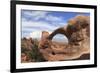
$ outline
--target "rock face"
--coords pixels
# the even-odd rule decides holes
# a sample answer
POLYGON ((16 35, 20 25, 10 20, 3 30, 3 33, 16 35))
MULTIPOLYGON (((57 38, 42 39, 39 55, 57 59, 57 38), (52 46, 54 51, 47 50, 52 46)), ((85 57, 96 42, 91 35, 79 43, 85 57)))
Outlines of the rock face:
POLYGON ((43 31, 42 34, 41 39, 39 43, 39 46, 37 47, 41 48, 45 48, 49 46, 49 40, 47 40, 47 38, 49 35, 50 34, 46 31, 43 31), (44 46, 44 44, 45 44, 45 45, 44 46))
POLYGON ((21 41, 21 63, 35 62, 38 62, 45 61, 38 49, 38 42, 40 42, 36 39, 28 38, 22 38, 21 41))
POLYGON ((53 37, 57 34, 62 34, 66 36, 71 43, 72 35, 77 33, 76 37, 77 35, 77 38, 80 38, 80 40, 84 38, 80 37, 83 35, 80 35, 80 34, 83 29, 87 29, 86 30, 88 37, 90 33, 88 32, 90 32, 89 27, 90 29, 90 20, 88 19, 91 19, 87 16, 85 16, 79 15, 69 20, 67 26, 61 27, 55 30, 49 35, 48 39, 52 40, 53 37))
POLYGON ((32 50, 32 45, 33 47, 34 42, 31 37, 30 39, 23 38, 21 41, 22 42, 21 47, 24 48, 28 50, 32 50))
POLYGON ((80 57, 81 55, 85 54, 89 54, 90 52, 90 36, 89 38, 90 34, 90 24, 89 17, 87 16, 81 16, 79 15, 73 18, 68 21, 68 25, 66 27, 62 27, 57 29, 53 32, 50 35, 47 31, 43 31, 42 34, 41 41, 40 39, 39 46, 39 50, 42 54, 45 59, 45 60, 49 61, 53 61, 66 60, 76 59, 80 57), (55 41, 54 43, 52 40, 52 38, 57 34, 64 34, 69 41, 68 44, 63 44, 59 42, 59 43, 55 41))

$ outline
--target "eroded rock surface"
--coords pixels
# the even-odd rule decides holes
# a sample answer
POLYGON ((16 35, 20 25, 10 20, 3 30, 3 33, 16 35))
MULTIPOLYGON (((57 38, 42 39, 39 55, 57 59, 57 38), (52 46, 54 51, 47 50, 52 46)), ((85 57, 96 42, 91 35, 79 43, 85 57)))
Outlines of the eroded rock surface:
POLYGON ((39 50, 42 54, 44 58, 48 61, 52 61, 67 60, 76 59, 83 55, 84 54, 89 54, 90 52, 90 30, 89 32, 90 28, 89 30, 90 25, 89 21, 89 17, 85 16, 77 16, 73 18, 74 19, 69 20, 69 24, 65 27, 67 28, 63 27, 59 28, 54 31, 54 32, 50 34, 46 31, 44 31, 43 30, 41 39, 39 43, 39 44, 38 48, 39 46, 39 50), (68 39, 69 40, 68 44, 63 44, 59 42, 53 41, 52 40, 53 36, 54 36, 59 33, 64 34, 68 39), (68 25, 72 25, 69 27, 73 27, 73 29, 68 27, 70 26, 68 25))

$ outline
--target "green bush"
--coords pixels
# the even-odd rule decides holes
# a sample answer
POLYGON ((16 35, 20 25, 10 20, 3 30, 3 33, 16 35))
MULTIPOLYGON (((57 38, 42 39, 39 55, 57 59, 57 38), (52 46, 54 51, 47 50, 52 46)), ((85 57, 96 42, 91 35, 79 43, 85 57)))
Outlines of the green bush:
POLYGON ((34 59, 35 59, 36 62, 40 62, 45 60, 44 59, 42 55, 39 51, 38 48, 38 44, 35 43, 32 48, 32 52, 31 50, 30 53, 29 53, 31 58, 34 59))
POLYGON ((22 41, 21 46, 21 53, 25 53, 29 58, 31 61, 31 62, 35 61, 36 62, 40 62, 45 61, 45 60, 42 55, 39 51, 38 46, 39 43, 37 39, 33 39, 31 40, 35 43, 31 43, 34 45, 30 46, 32 49, 33 50, 29 50, 27 46, 28 43, 25 42, 27 42, 27 38, 26 40, 22 39, 21 43, 22 41))

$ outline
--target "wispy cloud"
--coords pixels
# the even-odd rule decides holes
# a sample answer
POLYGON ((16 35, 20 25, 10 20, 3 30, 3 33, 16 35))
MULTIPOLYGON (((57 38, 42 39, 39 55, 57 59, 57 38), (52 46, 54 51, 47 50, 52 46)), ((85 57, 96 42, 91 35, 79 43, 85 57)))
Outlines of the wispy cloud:
POLYGON ((48 15, 48 17, 47 15, 45 19, 48 21, 49 21, 62 22, 63 21, 63 17, 59 16, 59 17, 51 15, 48 15))
POLYGON ((50 23, 57 22, 63 22, 64 21, 63 17, 58 15, 57 17, 57 15, 53 15, 54 12, 46 11, 38 11, 26 10, 22 10, 22 20, 33 21, 41 21, 41 20, 49 23, 50 21, 50 23))
POLYGON ((33 20, 38 20, 45 17, 46 16, 48 12, 42 11, 38 11, 26 10, 22 10, 22 17, 25 18, 27 19, 25 20, 30 20, 28 19, 33 20))
POLYGON ((48 31, 52 31, 60 27, 61 25, 62 27, 65 23, 63 21, 63 17, 59 16, 54 16, 52 12, 44 11, 38 11, 26 10, 22 10, 22 14, 21 12, 22 16, 22 37, 28 35, 29 34, 30 36, 30 33, 38 31, 44 31, 44 30, 48 31))
MULTIPOLYGON (((22 27, 22 32, 23 32, 25 33, 21 35, 23 36, 28 36, 29 35, 30 37, 30 33, 36 32, 39 31, 39 32, 46 31, 50 31, 48 32, 53 31, 58 28, 60 27, 58 26, 53 26, 52 24, 50 25, 49 23, 40 21, 40 22, 31 21, 33 22, 29 21, 25 21, 21 23, 23 24, 22 27), (26 35, 26 34, 27 34, 28 35, 26 35)), ((39 36, 39 35, 38 34, 38 36, 39 36)))
POLYGON ((55 29, 59 27, 60 26, 53 26, 53 25, 46 22, 40 21, 39 22, 33 21, 26 21, 22 22, 23 26, 22 24, 22 30, 27 30, 28 31, 29 30, 36 31, 34 30, 39 31, 40 30, 41 31, 46 30, 50 31, 55 29))
MULTIPOLYGON (((40 39, 42 34, 42 32, 40 31, 33 31, 33 32, 29 34, 28 39, 29 37, 33 38, 40 39)), ((50 35, 50 33, 52 32, 48 31, 50 35)))
MULTIPOLYGON (((43 11, 29 10, 21 10, 21 18, 22 32, 22 37, 27 37, 28 36, 32 37, 32 36, 36 37, 40 36, 42 31, 46 31, 51 32, 60 27, 62 27, 66 25, 67 25, 67 19, 68 21, 70 17, 71 18, 77 15, 78 14, 80 13, 77 13, 73 12, 75 13, 69 12, 61 12, 47 11, 43 11)), ((85 14, 86 15, 86 13, 82 13, 85 14)), ((89 14, 90 13, 87 14, 88 16, 89 14)))

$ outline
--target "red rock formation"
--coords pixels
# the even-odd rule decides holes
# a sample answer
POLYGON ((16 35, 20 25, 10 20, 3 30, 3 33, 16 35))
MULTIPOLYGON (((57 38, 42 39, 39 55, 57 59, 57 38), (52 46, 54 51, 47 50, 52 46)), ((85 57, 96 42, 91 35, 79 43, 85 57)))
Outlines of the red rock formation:
POLYGON ((48 47, 48 44, 49 40, 48 42, 47 38, 49 35, 50 34, 46 31, 43 31, 42 34, 41 39, 39 43, 39 46, 37 47, 42 48, 48 47), (45 45, 44 46, 44 44, 45 44, 45 45))
POLYGON ((46 60, 51 61, 66 60, 79 58, 80 56, 84 54, 89 53, 90 47, 89 48, 90 44, 89 46, 90 42, 89 39, 89 35, 90 29, 89 31, 90 24, 89 17, 87 16, 81 16, 79 15, 73 18, 68 21, 68 24, 66 28, 65 27, 61 28, 63 27, 57 29, 53 32, 50 34, 48 32, 44 31, 42 33, 41 42, 40 40, 39 47, 40 51, 46 60), (57 34, 63 34, 68 38, 69 42, 71 42, 74 44, 68 43, 70 44, 63 45, 60 43, 59 45, 57 42, 55 43, 51 41, 54 35, 55 36, 57 34), (77 44, 79 45, 76 45, 77 44))
POLYGON ((32 50, 32 45, 33 47, 34 41, 33 42, 32 38, 26 39, 27 38, 24 38, 20 41, 22 42, 21 45, 22 49, 23 47, 28 50, 32 50))
POLYGON ((24 62, 30 62, 30 60, 29 56, 24 53, 21 53, 21 60, 22 64, 24 62))

